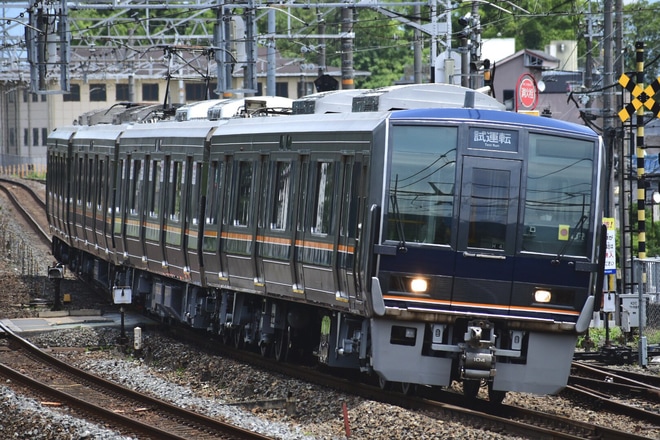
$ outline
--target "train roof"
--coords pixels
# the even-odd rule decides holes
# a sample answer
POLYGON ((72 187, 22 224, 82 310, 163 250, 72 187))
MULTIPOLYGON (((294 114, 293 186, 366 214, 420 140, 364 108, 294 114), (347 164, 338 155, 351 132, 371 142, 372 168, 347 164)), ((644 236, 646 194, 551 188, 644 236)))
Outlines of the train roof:
POLYGON ((224 121, 209 121, 205 119, 195 119, 190 121, 166 121, 149 124, 139 124, 131 125, 122 135, 122 139, 151 138, 157 137, 162 138, 202 138, 206 137, 211 129, 225 123, 224 121))
POLYGON ((360 131, 370 131, 387 119, 389 112, 373 112, 371 113, 343 113, 321 114, 294 115, 283 117, 241 118, 226 120, 226 124, 216 131, 213 135, 227 135, 271 133, 290 133, 314 131, 321 132, 360 131))
POLYGON ((176 109, 175 118, 178 121, 184 121, 196 119, 207 119, 209 108, 223 102, 231 101, 228 99, 215 99, 213 100, 207 100, 186 104, 176 109))
POLYGON ((344 89, 341 90, 321 92, 301 97, 293 102, 293 114, 333 113, 351 112, 353 99, 356 96, 366 92, 366 89, 344 89))
POLYGON ((59 127, 53 130, 48 136, 49 139, 57 139, 68 140, 73 134, 77 132, 80 126, 72 125, 68 126, 59 127))
POLYGON ((74 139, 101 139, 114 140, 124 131, 130 128, 133 125, 127 124, 118 125, 110 124, 102 124, 98 125, 88 125, 76 127, 74 139))
POLYGON ((433 109, 413 109, 396 111, 392 113, 392 120, 430 119, 467 120, 499 123, 508 124, 522 124, 555 130, 568 131, 589 136, 598 136, 590 127, 560 120, 538 116, 517 113, 515 112, 483 109, 457 108, 452 109, 446 108, 435 108, 433 109))
POLYGON ((456 85, 440 83, 429 83, 425 84, 417 84, 401 85, 384 87, 365 92, 354 97, 352 101, 352 112, 387 111, 421 108, 460 108, 464 107, 499 110, 505 110, 505 106, 492 97, 476 90, 456 85))

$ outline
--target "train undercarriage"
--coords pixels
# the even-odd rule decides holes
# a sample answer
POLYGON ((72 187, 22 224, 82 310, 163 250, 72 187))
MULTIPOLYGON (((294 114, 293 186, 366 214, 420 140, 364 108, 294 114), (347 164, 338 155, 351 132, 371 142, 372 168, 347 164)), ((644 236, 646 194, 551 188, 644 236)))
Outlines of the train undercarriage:
POLYGON ((226 344, 257 351, 278 361, 320 365, 359 372, 376 379, 379 386, 413 394, 418 386, 450 387, 454 381, 461 382, 465 396, 476 398, 481 386, 487 386, 490 401, 501 402, 508 390, 530 391, 530 388, 515 388, 520 384, 538 383, 532 392, 553 394, 561 390, 555 383, 561 383, 569 371, 559 371, 558 365, 569 365, 576 336, 566 335, 559 339, 557 335, 504 327, 504 323, 491 319, 464 316, 445 323, 405 319, 394 316, 367 318, 308 304, 224 288, 205 288, 132 268, 114 265, 94 255, 66 247, 61 247, 56 257, 73 271, 108 291, 119 286, 132 291, 133 305, 167 323, 181 323, 193 328, 218 334, 226 344), (553 359, 539 355, 539 350, 554 349, 553 359))

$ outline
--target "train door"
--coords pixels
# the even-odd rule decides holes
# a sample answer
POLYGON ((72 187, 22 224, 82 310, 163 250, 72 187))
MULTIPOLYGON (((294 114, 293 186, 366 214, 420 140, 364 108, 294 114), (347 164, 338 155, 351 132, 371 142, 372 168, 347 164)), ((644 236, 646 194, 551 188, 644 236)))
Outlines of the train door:
POLYGON ((348 299, 338 284, 337 265, 337 256, 339 229, 339 201, 338 193, 342 187, 341 173, 343 172, 341 159, 331 153, 320 155, 312 155, 308 169, 306 193, 303 197, 301 208, 303 212, 302 228, 299 229, 296 244, 297 264, 298 276, 302 276, 306 298, 320 303, 347 303, 348 299))
POLYGON ((364 221, 364 208, 366 203, 367 177, 366 158, 360 153, 343 156, 342 161, 343 172, 341 178, 342 182, 341 199, 338 204, 339 212, 339 222, 338 245, 336 255, 336 264, 338 275, 338 285, 340 294, 349 299, 349 305, 352 310, 362 309, 363 299, 361 295, 364 288, 361 284, 361 280, 357 260, 360 254, 358 250, 361 241, 359 240, 360 226, 364 221))
POLYGON ((169 272, 179 278, 188 278, 189 273, 187 270, 188 266, 184 243, 184 233, 186 229, 187 197, 185 197, 189 180, 191 162, 189 157, 176 157, 172 156, 170 162, 168 176, 165 176, 165 195, 162 218, 164 223, 163 233, 164 245, 163 249, 164 257, 164 265, 169 272))
POLYGON ((515 251, 521 175, 521 161, 465 156, 462 169, 456 265, 452 305, 458 308, 479 309, 493 305, 500 313, 510 304, 514 264, 513 259, 515 251))

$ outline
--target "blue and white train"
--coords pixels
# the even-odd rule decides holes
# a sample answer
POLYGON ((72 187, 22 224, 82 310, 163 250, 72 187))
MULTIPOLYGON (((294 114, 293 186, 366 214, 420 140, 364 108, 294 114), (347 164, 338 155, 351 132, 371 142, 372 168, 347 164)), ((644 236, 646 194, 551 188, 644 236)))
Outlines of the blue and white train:
POLYGON ((383 386, 395 384, 407 393, 419 385, 445 387, 462 380, 465 395, 473 397, 487 383, 491 400, 501 400, 507 391, 556 394, 566 385, 577 336, 586 331, 593 313, 600 305, 604 161, 601 139, 589 128, 546 118, 505 112, 497 102, 456 86, 444 86, 451 103, 391 104, 381 92, 350 93, 353 111, 319 113, 307 98, 306 113, 284 116, 65 127, 55 130, 48 140, 47 207, 56 259, 108 289, 130 291, 134 302, 159 317, 222 335, 228 344, 257 346, 263 355, 280 360, 311 356, 321 364, 373 374, 383 386), (468 108, 455 100, 467 96, 468 108))

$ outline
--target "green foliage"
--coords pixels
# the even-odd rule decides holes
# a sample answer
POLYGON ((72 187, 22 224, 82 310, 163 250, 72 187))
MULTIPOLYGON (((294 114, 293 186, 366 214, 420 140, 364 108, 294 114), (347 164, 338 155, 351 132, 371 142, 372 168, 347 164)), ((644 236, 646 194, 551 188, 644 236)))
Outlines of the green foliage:
POLYGON ((627 53, 625 57, 625 70, 628 72, 636 72, 636 65, 635 46, 636 42, 644 42, 645 74, 646 78, 645 82, 650 83, 660 74, 660 63, 657 62, 660 57, 660 27, 658 21, 658 13, 659 9, 658 5, 647 0, 638 0, 624 6, 625 39, 628 43, 624 46, 627 53))
MULTIPOLYGON (((586 348, 590 346, 591 350, 597 350, 608 342, 608 336, 605 328, 590 328, 588 332, 589 339, 584 335, 578 337, 576 348, 586 348)), ((616 326, 609 329, 609 343, 613 345, 625 345, 633 347, 637 346, 639 342, 639 336, 637 333, 631 334, 625 334, 620 327, 616 326)), ((660 343, 660 329, 644 328, 644 335, 647 339, 647 344, 654 345, 660 343)))
MULTIPOLYGON (((480 9, 480 13, 483 30, 483 38, 494 38, 499 37, 516 39, 516 50, 527 49, 543 50, 552 40, 576 40, 581 32, 579 26, 585 7, 583 2, 577 2, 554 0, 525 0, 515 2, 516 7, 512 6, 504 8, 510 12, 506 12, 499 8, 485 6, 480 9)), ((464 14, 470 10, 467 6, 459 10, 464 14)))

